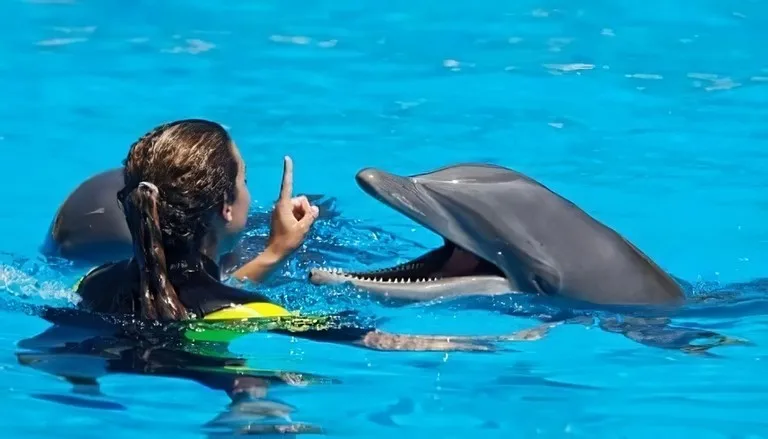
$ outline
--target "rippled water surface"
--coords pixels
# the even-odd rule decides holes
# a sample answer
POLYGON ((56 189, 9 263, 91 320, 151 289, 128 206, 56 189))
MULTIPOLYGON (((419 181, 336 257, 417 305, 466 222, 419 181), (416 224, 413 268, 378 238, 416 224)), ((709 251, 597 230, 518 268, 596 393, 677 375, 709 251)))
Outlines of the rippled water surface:
MULTIPOLYGON (((295 158, 296 191, 334 197, 333 214, 319 221, 307 245, 263 291, 291 307, 309 311, 355 309, 380 318, 385 330, 416 333, 499 334, 536 325, 540 305, 518 297, 493 302, 470 300, 394 308, 378 304, 348 288, 310 288, 306 283, 307 268, 332 260, 359 267, 402 262, 439 243, 440 239, 365 195, 355 184, 354 172, 369 165, 400 173, 417 173, 460 161, 493 162, 528 173, 622 233, 667 270, 692 284, 691 296, 730 291, 685 309, 671 323, 749 340, 752 345, 717 347, 704 356, 650 346, 596 326, 566 325, 555 328, 542 340, 506 346, 511 350, 493 355, 382 353, 258 333, 235 340, 230 351, 247 358, 251 368, 321 374, 339 381, 315 386, 275 386, 267 397, 294 421, 320 426, 328 437, 542 437, 625 438, 682 437, 742 439, 768 437, 768 385, 763 377, 768 356, 766 287, 755 281, 768 273, 767 178, 768 4, 758 1, 476 1, 472 2, 228 1, 7 0, 0 5, 0 152, 0 193, 2 325, 0 329, 0 424, 9 437, 206 437, 205 423, 227 415, 228 396, 186 379, 116 374, 101 378, 101 397, 73 393, 71 384, 17 360, 18 343, 44 331, 50 324, 22 311, 28 304, 68 304, 76 272, 44 263, 37 251, 58 204, 84 177, 119 164, 133 140, 161 121, 190 117, 208 117, 228 126, 246 158, 254 204, 251 252, 256 252, 266 229, 263 213, 277 194, 284 153, 295 158)), ((76 371, 85 367, 74 357, 61 360, 76 371)))

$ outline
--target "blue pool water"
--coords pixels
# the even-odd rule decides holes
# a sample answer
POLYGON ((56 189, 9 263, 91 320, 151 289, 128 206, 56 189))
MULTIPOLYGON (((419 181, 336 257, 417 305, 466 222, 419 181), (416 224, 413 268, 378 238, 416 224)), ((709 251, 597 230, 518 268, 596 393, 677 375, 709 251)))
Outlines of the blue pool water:
MULTIPOLYGON (((277 193, 284 153, 295 159, 296 191, 334 196, 340 217, 319 221, 306 247, 264 292, 285 303, 307 311, 353 309, 387 319, 384 330, 415 333, 500 334, 535 325, 536 319, 506 315, 501 308, 516 304, 444 303, 388 309, 347 288, 309 288, 306 269, 330 256, 321 250, 336 247, 354 265, 399 263, 439 243, 439 239, 363 194, 352 178, 358 169, 371 165, 400 173, 415 173, 464 160, 503 164, 531 175, 625 235, 667 270, 695 285, 694 294, 768 275, 768 196, 763 190, 768 184, 768 61, 763 47, 768 33, 768 4, 753 0, 494 1, 218 1, 8 0, 0 4, 0 146, 1 254, 0 423, 6 437, 181 438, 206 437, 202 426, 227 409, 229 397, 188 380, 117 374, 101 379, 103 397, 74 396, 68 383, 16 361, 17 343, 44 330, 49 324, 18 309, 26 304, 67 304, 74 275, 44 264, 37 251, 59 202, 85 177, 120 163, 132 141, 160 121, 191 117, 213 118, 230 128, 246 159, 255 213, 263 212, 277 193)), ((765 291, 758 288, 706 304, 673 322, 751 340, 753 346, 721 347, 705 357, 645 346, 616 334, 577 325, 560 326, 540 341, 510 345, 515 351, 495 355, 382 353, 259 333, 236 340, 230 350, 248 358, 251 367, 321 374, 340 379, 340 384, 274 388, 268 397, 294 407, 290 420, 322 426, 327 437, 397 437, 619 438, 680 437, 750 439, 768 437, 768 388, 764 376, 768 340, 765 291)), ((253 234, 264 235, 264 223, 254 225, 253 234)))

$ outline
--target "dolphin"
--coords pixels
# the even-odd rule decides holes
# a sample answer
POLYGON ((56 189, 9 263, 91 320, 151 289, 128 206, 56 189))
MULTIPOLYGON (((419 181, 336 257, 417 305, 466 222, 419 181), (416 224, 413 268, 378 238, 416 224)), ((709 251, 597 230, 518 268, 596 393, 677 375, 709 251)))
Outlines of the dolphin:
POLYGON ((69 260, 92 264, 101 264, 106 261, 119 260, 130 256, 133 252, 131 235, 126 222, 124 214, 117 200, 117 192, 124 187, 122 168, 114 168, 99 173, 87 179, 77 186, 61 205, 52 220, 41 249, 42 253, 48 256, 56 256, 69 260))
POLYGON ((356 174, 356 182, 366 193, 442 237, 445 241, 442 246, 404 264, 368 272, 345 272, 337 268, 313 268, 309 275, 310 283, 317 285, 348 283, 384 298, 409 301, 423 301, 467 295, 492 295, 516 293, 545 295, 598 305, 679 305, 686 299, 681 285, 639 249, 618 233, 589 215, 573 203, 522 173, 498 165, 466 163, 445 167, 423 174, 400 176, 377 169, 367 167, 356 174))

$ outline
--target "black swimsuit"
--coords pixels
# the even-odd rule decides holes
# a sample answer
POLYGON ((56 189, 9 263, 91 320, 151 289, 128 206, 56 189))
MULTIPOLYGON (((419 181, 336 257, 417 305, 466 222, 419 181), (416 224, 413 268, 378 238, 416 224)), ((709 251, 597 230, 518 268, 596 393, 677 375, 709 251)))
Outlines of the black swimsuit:
MULTIPOLYGON (((185 259, 169 264, 168 274, 181 302, 189 312, 194 313, 197 318, 202 318, 208 314, 236 305, 242 305, 255 302, 272 303, 266 296, 226 285, 221 280, 219 267, 214 261, 202 254, 194 258, 185 259)), ((109 314, 137 314, 140 307, 138 301, 140 283, 138 265, 133 259, 105 264, 94 269, 85 276, 77 287, 77 293, 82 299, 78 307, 94 312, 109 314)), ((367 333, 374 330, 368 325, 348 322, 342 326, 323 329, 314 329, 308 328, 299 332, 287 330, 273 330, 272 332, 285 333, 300 337, 326 341, 351 342, 358 341, 367 333)))
MULTIPOLYGON (((271 302, 268 298, 260 294, 245 291, 221 283, 219 267, 208 257, 200 254, 200 259, 184 260, 169 265, 169 280, 175 288, 181 302, 189 312, 201 317, 230 306, 258 302, 271 302)), ((81 306, 95 312, 108 313, 132 314, 140 308, 134 298, 138 298, 139 280, 138 266, 134 260, 130 259, 100 266, 89 273, 80 283, 77 292, 82 298, 81 306)))

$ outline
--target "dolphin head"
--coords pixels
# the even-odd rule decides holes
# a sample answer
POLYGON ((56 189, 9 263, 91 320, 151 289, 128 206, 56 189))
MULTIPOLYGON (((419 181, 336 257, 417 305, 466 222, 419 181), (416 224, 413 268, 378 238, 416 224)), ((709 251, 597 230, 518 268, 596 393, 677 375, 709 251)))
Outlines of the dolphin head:
POLYGON ((444 238, 444 245, 405 264, 375 271, 346 273, 337 269, 315 269, 310 274, 310 282, 317 284, 350 283, 362 289, 392 298, 418 301, 460 295, 526 293, 563 296, 581 301, 608 304, 642 304, 679 303, 685 298, 680 285, 646 255, 615 231, 593 218, 574 204, 524 174, 503 167, 486 164, 458 164, 427 173, 405 177, 370 168, 359 171, 356 181, 368 194, 444 238))
POLYGON ((371 168, 360 171, 356 177, 357 183, 368 194, 442 237, 445 241, 442 246, 404 264, 369 272, 345 272, 335 268, 319 268, 311 271, 310 280, 314 285, 350 283, 362 289, 394 298, 424 300, 449 296, 477 294, 502 294, 520 291, 520 282, 515 263, 524 254, 509 244, 516 239, 507 239, 515 227, 510 228, 510 220, 501 217, 498 203, 505 201, 492 194, 513 189, 525 176, 505 168, 487 164, 463 164, 442 168, 432 172, 406 177, 371 168))

